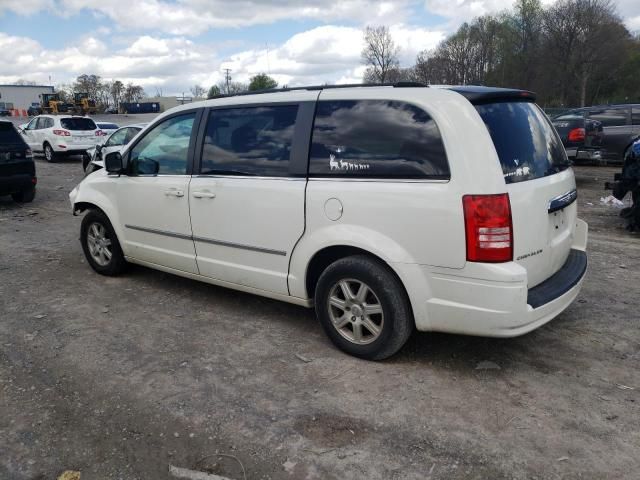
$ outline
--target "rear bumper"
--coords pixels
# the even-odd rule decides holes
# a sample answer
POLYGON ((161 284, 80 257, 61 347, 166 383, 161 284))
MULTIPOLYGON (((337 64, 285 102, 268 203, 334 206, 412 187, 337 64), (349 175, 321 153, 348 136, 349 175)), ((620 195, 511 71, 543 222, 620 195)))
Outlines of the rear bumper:
POLYGON ((35 186, 34 177, 30 174, 15 174, 17 175, 4 176, 0 176, 0 195, 6 195, 23 191, 35 186))
POLYGON ((580 291, 587 267, 587 259, 585 251, 587 239, 587 224, 579 219, 572 248, 567 260, 561 269, 544 282, 531 289, 527 288, 526 270, 515 263, 497 264, 475 264, 463 273, 429 269, 423 266, 416 269, 407 265, 394 265, 405 284, 412 304, 417 329, 423 331, 433 331, 495 337, 515 337, 534 330, 557 316, 572 303, 580 291), (423 291, 415 287, 421 283, 423 291))

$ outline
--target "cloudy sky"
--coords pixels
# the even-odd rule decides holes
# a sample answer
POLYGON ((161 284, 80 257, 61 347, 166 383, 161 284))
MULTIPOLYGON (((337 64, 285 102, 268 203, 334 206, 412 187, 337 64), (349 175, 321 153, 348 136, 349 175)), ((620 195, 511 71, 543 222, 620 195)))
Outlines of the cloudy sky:
MULTIPOLYGON (((222 80, 224 68, 231 68, 233 80, 244 81, 259 72, 269 73, 282 85, 360 82, 364 70, 360 62, 363 26, 370 24, 387 24, 401 50, 401 65, 410 66, 419 51, 432 48, 462 23, 478 15, 500 11, 511 6, 512 0, 142 0, 0 0, 0 83, 10 83, 19 79, 56 84, 70 82, 81 73, 95 73, 109 80, 114 79, 141 84, 150 95, 158 89, 165 95, 179 94, 196 84, 208 87, 222 80)), ((631 30, 640 30, 640 0, 613 0, 622 18, 631 30)), ((555 0, 542 0, 547 4, 555 0)))

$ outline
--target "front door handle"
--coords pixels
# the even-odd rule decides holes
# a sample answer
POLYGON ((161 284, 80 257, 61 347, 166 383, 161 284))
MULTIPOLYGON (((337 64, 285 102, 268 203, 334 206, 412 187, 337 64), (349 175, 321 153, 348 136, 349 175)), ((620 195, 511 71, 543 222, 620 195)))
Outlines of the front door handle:
POLYGON ((194 198, 208 198, 210 199, 215 198, 216 194, 211 192, 205 191, 193 191, 192 194, 194 198))
POLYGON ((182 190, 177 189, 173 188, 171 188, 165 191, 165 195, 168 196, 183 197, 184 195, 184 191, 182 190))

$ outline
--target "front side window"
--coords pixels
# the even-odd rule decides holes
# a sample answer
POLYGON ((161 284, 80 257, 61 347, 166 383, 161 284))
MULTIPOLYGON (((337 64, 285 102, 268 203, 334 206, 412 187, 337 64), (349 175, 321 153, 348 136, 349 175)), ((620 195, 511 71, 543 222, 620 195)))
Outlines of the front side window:
POLYGON ((202 155, 201 174, 268 176, 288 176, 293 135, 298 108, 297 104, 272 106, 223 109, 211 111, 208 120, 202 155))
POLYGON ((39 119, 39 117, 35 117, 37 118, 32 119, 29 123, 25 129, 28 130, 35 130, 37 127, 37 123, 39 119))
POLYGON ((135 146, 131 151, 130 159, 131 165, 131 171, 133 175, 151 175, 156 174, 179 175, 185 175, 187 170, 188 152, 192 129, 196 113, 192 112, 167 119, 149 131, 135 146))
POLYGON ((628 108, 606 108, 599 110, 591 110, 589 113, 589 118, 591 119, 600 121, 604 127, 625 126, 628 124, 628 108))
POLYGON ((124 145, 127 134, 128 128, 124 128, 115 132, 110 136, 105 145, 106 147, 124 145))
POLYGON ((392 101, 365 100, 361 101, 322 101, 318 103, 314 124, 309 173, 316 176, 335 175, 353 177, 450 179, 450 174, 445 149, 438 127, 433 119, 423 110, 406 102, 392 101))
POLYGON ((124 143, 127 144, 136 136, 139 131, 140 133, 141 128, 131 127, 130 126, 127 130, 127 134, 124 143))

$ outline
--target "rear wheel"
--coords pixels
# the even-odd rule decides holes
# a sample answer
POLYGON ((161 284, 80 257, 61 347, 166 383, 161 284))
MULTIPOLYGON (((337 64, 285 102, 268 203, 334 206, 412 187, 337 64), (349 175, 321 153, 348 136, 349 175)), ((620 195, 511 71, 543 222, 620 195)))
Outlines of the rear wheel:
POLYGON ((358 255, 338 260, 329 266, 319 278, 315 295, 315 303, 316 313, 326 333, 336 346, 349 354, 366 359, 377 360, 388 358, 399 350, 406 342, 414 328, 414 322, 408 298, 400 281, 386 265, 376 259, 363 255, 358 255))
POLYGON ((83 219, 81 227, 81 241, 84 252, 88 262, 95 271, 103 275, 114 276, 123 272, 126 268, 127 264, 114 230, 108 218, 102 211, 96 210, 90 210, 83 219))
POLYGON ((43 147, 45 160, 48 162, 52 162, 56 160, 56 155, 49 143, 45 143, 43 147))
POLYGON ((19 203, 29 203, 33 201, 35 197, 36 191, 35 187, 31 187, 27 189, 20 192, 14 193, 12 195, 13 200, 19 203))

